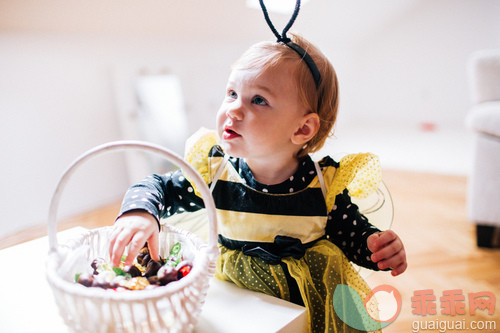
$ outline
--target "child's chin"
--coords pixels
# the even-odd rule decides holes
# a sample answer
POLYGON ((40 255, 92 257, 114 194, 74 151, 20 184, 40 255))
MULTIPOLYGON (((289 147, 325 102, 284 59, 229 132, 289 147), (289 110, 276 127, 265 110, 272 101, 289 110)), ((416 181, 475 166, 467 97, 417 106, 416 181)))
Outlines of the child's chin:
POLYGON ((222 141, 221 146, 224 152, 232 157, 239 158, 243 157, 238 149, 236 149, 233 145, 223 142, 222 141))

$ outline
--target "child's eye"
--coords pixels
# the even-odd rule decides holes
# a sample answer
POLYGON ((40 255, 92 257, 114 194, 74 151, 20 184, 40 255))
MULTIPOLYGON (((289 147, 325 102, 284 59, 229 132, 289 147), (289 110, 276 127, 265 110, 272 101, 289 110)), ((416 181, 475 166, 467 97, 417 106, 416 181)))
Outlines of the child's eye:
POLYGON ((237 95, 235 91, 229 90, 231 91, 228 91, 227 95, 228 97, 233 99, 237 99, 238 96, 237 95))
POLYGON ((260 96, 255 96, 252 101, 254 104, 261 105, 268 105, 267 101, 263 98, 260 96))

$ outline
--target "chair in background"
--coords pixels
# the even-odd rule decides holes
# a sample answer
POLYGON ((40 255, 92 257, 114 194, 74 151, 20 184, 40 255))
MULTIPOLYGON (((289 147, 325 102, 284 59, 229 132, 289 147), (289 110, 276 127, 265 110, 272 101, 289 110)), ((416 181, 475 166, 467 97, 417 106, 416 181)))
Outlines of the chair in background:
POLYGON ((477 242, 478 247, 500 248, 500 50, 480 50, 472 54, 468 63, 468 76, 471 94, 472 104, 466 119, 467 126, 474 132, 474 159, 473 168, 468 180, 467 206, 469 219, 476 224, 477 242))

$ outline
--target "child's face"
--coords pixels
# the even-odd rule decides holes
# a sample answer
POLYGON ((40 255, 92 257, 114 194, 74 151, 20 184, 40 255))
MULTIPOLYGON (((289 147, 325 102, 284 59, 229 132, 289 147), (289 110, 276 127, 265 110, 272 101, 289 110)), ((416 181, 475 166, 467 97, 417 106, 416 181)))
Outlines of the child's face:
POLYGON ((292 136, 300 127, 300 123, 307 111, 300 101, 292 72, 294 64, 288 63, 283 63, 278 66, 264 70, 233 70, 229 77, 225 97, 217 115, 217 128, 222 146, 226 153, 235 157, 242 157, 248 160, 255 159, 290 158, 302 147, 292 142, 292 136))

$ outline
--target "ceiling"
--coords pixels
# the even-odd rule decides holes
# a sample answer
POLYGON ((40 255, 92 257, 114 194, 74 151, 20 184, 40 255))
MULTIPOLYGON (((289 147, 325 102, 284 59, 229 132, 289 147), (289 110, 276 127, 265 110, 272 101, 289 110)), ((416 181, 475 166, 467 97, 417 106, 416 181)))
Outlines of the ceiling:
MULTIPOLYGON (((215 41, 231 42, 237 39, 252 40, 273 37, 266 24, 260 10, 248 8, 245 0, 141 0, 84 0, 0 0, 0 31, 31 31, 53 33, 103 34, 110 35, 163 36, 171 38, 190 39, 194 40, 207 39, 215 41)), ((311 0, 304 5, 292 29, 308 36, 332 37, 336 40, 354 40, 383 25, 388 24, 399 15, 408 13, 418 0, 386 0, 382 1, 364 0, 311 0)), ((290 15, 270 13, 272 19, 279 32, 286 24, 290 15)))

